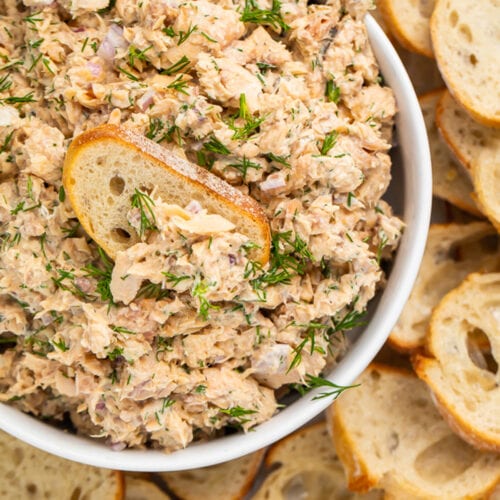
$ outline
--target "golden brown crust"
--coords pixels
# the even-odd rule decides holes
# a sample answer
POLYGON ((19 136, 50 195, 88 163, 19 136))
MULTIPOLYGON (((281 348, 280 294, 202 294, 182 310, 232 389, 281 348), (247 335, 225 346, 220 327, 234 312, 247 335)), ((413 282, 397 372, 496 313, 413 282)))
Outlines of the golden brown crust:
POLYGON ((340 417, 332 404, 327 411, 327 421, 333 441, 333 445, 340 460, 344 467, 346 474, 348 483, 348 487, 351 491, 362 492, 366 492, 378 485, 379 479, 371 476, 366 465, 356 454, 354 445, 340 417))
POLYGON ((442 46, 438 39, 441 35, 438 18, 440 14, 440 10, 445 0, 437 0, 434 9, 433 13, 430 19, 430 32, 434 54, 439 68, 444 80, 445 80, 449 91, 457 102, 464 108, 473 119, 485 125, 495 127, 500 127, 500 120, 492 118, 476 109, 471 99, 455 85, 453 83, 448 72, 449 62, 447 56, 442 50, 442 46))
POLYGON ((252 487, 253 483, 261 465, 266 451, 264 448, 255 452, 254 453, 254 459, 251 464, 248 476, 247 476, 246 481, 242 486, 239 496, 234 498, 233 500, 243 500, 252 487))
POLYGON ((446 102, 451 94, 445 91, 438 102, 436 110, 436 124, 443 139, 455 157, 464 168, 467 173, 471 176, 471 165, 467 158, 463 153, 461 149, 457 147, 456 143, 450 135, 447 127, 445 126, 443 117, 447 104, 446 102))
MULTIPOLYGON (((336 452, 346 471, 346 475, 348 480, 348 488, 353 491, 364 493, 376 487, 382 478, 371 475, 368 467, 361 457, 357 456, 355 443, 353 442, 345 425, 339 414, 335 409, 335 405, 341 403, 341 399, 331 405, 327 411, 327 421, 333 441, 336 452)), ((379 363, 371 363, 366 370, 367 372, 375 370, 385 372, 395 373, 409 377, 415 377, 407 368, 391 366, 379 363)))
POLYGON ((487 152, 483 151, 479 158, 475 158, 471 166, 473 181, 476 190, 475 197, 478 204, 484 213, 500 234, 500 216, 498 198, 500 195, 500 187, 496 181, 498 177, 493 171, 495 168, 500 173, 500 166, 493 161, 490 164, 490 159, 486 158, 487 152), (496 200, 495 198, 496 191, 496 200))
POLYGON ((401 22, 395 12, 394 7, 394 0, 381 0, 377 3, 385 23, 392 34, 396 39, 405 49, 432 59, 434 59, 434 55, 432 49, 416 44, 415 41, 410 38, 403 28, 401 22))
POLYGON ((125 497, 125 480, 123 472, 119 471, 114 471, 115 477, 117 484, 117 490, 115 496, 115 500, 123 500, 125 497))
POLYGON ((445 398, 441 397, 437 388, 432 378, 428 376, 428 372, 433 366, 431 365, 439 363, 433 358, 429 358, 422 355, 417 355, 412 358, 412 364, 419 378, 427 384, 432 392, 434 403, 440 414, 447 423, 453 432, 476 449, 499 453, 500 451, 500 443, 493 442, 485 435, 478 430, 474 428, 447 402, 445 398))
MULTIPOLYGON (((189 183, 195 190, 203 192, 205 196, 213 197, 225 204, 230 206, 233 211, 251 219, 259 226, 263 242, 259 260, 263 264, 269 260, 271 239, 269 224, 264 211, 254 199, 245 195, 215 175, 202 168, 174 155, 157 143, 124 128, 114 125, 106 124, 84 132, 75 138, 68 149, 63 170, 63 183, 66 189, 70 201, 79 220, 85 219, 75 202, 69 182, 69 175, 72 165, 77 159, 83 148, 94 146, 101 141, 111 140, 120 143, 124 147, 133 149, 140 154, 147 157, 160 167, 169 171, 173 175, 177 177, 180 183, 189 183)), ((93 233, 88 224, 82 224, 87 232, 93 233)))

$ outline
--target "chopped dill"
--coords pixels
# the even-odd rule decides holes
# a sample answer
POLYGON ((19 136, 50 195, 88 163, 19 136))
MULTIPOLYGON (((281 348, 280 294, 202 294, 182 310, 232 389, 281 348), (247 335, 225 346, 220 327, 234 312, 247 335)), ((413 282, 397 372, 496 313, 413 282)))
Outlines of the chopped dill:
POLYGON ((340 98, 340 89, 336 84, 333 78, 332 80, 328 80, 326 84, 325 95, 328 101, 336 103, 338 103, 338 102, 340 98))
POLYGON ((230 154, 230 150, 218 139, 213 135, 209 138, 209 140, 203 144, 203 149, 210 152, 223 155, 228 155, 230 154))
POLYGON ((140 221, 139 234, 142 239, 146 231, 151 230, 158 230, 156 223, 156 218, 152 207, 156 205, 153 200, 146 194, 136 188, 131 200, 131 207, 139 209, 140 215, 140 221))
POLYGON ((186 95, 189 95, 189 92, 186 91, 187 83, 187 82, 183 80, 183 75, 179 75, 174 81, 167 86, 167 88, 176 90, 177 91, 186 95))
POLYGON ((198 313, 204 321, 208 320, 209 314, 210 309, 214 310, 218 310, 221 308, 209 302, 205 295, 208 291, 211 284, 201 280, 194 286, 192 292, 192 296, 198 298, 199 302, 199 306, 198 313))
POLYGON ((170 76, 182 70, 187 67, 190 63, 190 60, 184 55, 183 57, 169 67, 161 71, 160 74, 162 74, 170 76))
POLYGON ((231 418, 236 419, 239 425, 243 425, 245 423, 250 421, 251 419, 244 417, 258 412, 255 410, 246 409, 238 405, 234 407, 225 409, 220 409, 219 411, 224 414, 229 415, 231 418))
POLYGON ((338 137, 338 133, 337 131, 333 131, 331 132, 325 136, 323 144, 320 151, 321 155, 326 156, 331 149, 335 146, 338 137))
POLYGON ((276 30, 285 32, 290 29, 283 19, 281 13, 281 2, 278 0, 272 0, 272 5, 270 10, 262 9, 260 8, 255 0, 245 0, 245 7, 239 21, 270 26, 276 30))
POLYGON ((241 175, 243 180, 246 180, 246 176, 249 168, 257 170, 262 168, 260 164, 251 161, 244 156, 242 159, 240 159, 235 163, 228 164, 229 167, 232 167, 239 171, 241 175))

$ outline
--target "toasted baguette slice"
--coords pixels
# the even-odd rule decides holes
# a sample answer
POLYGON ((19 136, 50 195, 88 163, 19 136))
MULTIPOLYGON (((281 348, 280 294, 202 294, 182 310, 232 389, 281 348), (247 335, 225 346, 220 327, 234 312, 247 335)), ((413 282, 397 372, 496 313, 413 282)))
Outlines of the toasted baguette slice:
POLYGON ((453 433, 435 408, 426 385, 408 371, 380 365, 371 365, 360 377, 357 382, 361 384, 357 390, 343 394, 328 410, 327 414, 337 452, 346 469, 350 488, 359 491, 365 491, 376 486, 384 489, 387 498, 410 499, 446 499, 481 498, 490 491, 500 479, 500 456, 476 450, 460 439, 453 433))
POLYGON ((131 199, 136 189, 151 192, 155 187, 155 193, 166 202, 183 206, 195 199, 210 213, 217 213, 232 222, 237 230, 248 236, 250 240, 258 245, 254 258, 263 263, 268 261, 270 245, 270 229, 265 215, 258 203, 206 170, 175 155, 156 143, 132 131, 112 125, 104 125, 83 133, 74 139, 68 150, 63 169, 63 184, 76 215, 87 232, 106 252, 111 258, 115 258, 117 252, 125 249, 139 241, 138 235, 130 228, 126 216, 131 206, 131 199))
POLYGON ((192 470, 177 472, 160 473, 160 477, 165 481, 171 491, 183 500, 236 500, 243 499, 249 490, 263 460, 264 449, 235 460, 213 466, 192 470))
POLYGON ((474 215, 481 217, 482 214, 471 196, 473 189, 472 183, 469 176, 463 171, 462 167, 455 162, 446 145, 441 139, 435 122, 436 108, 438 103, 446 91, 441 89, 426 94, 420 97, 419 101, 423 114, 428 135, 432 162, 433 180, 433 194, 474 215))
POLYGON ((102 469, 67 461, 34 448, 0 431, 0 496, 1 500, 40 499, 46 498, 60 499, 119 500, 123 498, 123 478, 122 473, 106 469, 102 469))
POLYGON ((434 57, 431 43, 429 22, 434 4, 434 0, 380 0, 378 4, 385 22, 390 31, 400 44, 407 49, 430 58, 434 57))
POLYGON ((500 3, 492 1, 478 2, 474 0, 437 0, 431 19, 431 35, 435 56, 442 75, 451 93, 473 118, 486 125, 500 127, 500 57, 498 57, 498 43, 497 32, 500 21, 500 3))
POLYGON ((445 294, 457 286, 471 272, 481 270, 494 270, 499 266, 498 245, 494 228, 486 222, 474 222, 467 224, 435 224, 431 225, 425 250, 419 274, 409 299, 396 325, 390 335, 389 340, 390 344, 397 349, 404 352, 411 352, 423 346, 432 311, 438 304, 445 294))
POLYGON ((372 492, 365 495, 353 493, 347 489, 344 471, 332 445, 324 420, 299 430, 276 444, 270 450, 265 462, 271 471, 251 500, 284 500, 294 498, 305 498, 317 500, 347 500, 362 499, 376 500, 382 498, 382 492, 372 492))
POLYGON ((436 113, 436 123, 443 138, 457 159, 466 169, 470 174, 473 161, 486 147, 496 158, 497 163, 500 153, 500 129, 485 126, 473 120, 457 102, 449 92, 445 92, 442 96, 437 106, 436 113))
POLYGON ((484 148, 478 156, 472 161, 472 168, 473 182, 478 204, 482 210, 500 233, 500 148, 495 148, 495 150, 484 148))
POLYGON ((490 450, 500 452, 500 314, 500 273, 472 274, 457 288, 447 294, 433 313, 426 347, 431 357, 417 356, 414 361, 414 366, 417 373, 429 386, 436 397, 439 409, 455 431, 464 439, 479 449, 490 450))
POLYGON ((125 500, 168 500, 171 498, 154 483, 145 479, 144 479, 127 474, 125 476, 125 500))

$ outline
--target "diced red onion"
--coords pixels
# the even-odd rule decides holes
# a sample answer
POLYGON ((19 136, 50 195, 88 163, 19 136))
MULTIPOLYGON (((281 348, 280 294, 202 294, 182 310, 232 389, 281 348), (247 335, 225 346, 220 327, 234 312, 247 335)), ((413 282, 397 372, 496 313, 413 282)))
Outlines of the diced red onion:
POLYGON ((99 56, 108 61, 112 61, 115 55, 117 48, 125 49, 128 45, 127 41, 123 38, 123 29, 119 26, 113 23, 110 27, 97 52, 99 56))
POLYGON ((95 411, 100 411, 104 410, 106 406, 105 407, 105 402, 101 400, 97 403, 95 409, 97 410, 95 411))
POLYGON ((102 71, 102 69, 100 65, 94 62, 90 61, 87 64, 87 66, 91 74, 96 77, 99 77, 102 71))
POLYGON ((155 91, 151 89, 150 89, 144 93, 137 101, 137 104, 140 109, 144 112, 153 104, 154 100, 155 91))
POLYGON ((196 214, 200 213, 202 211, 202 207, 199 202, 195 200, 191 200, 187 206, 186 205, 186 210, 191 213, 196 214))
POLYGON ((231 254, 228 255, 230 265, 234 265, 236 263, 236 259, 237 260, 235 255, 231 254))
POLYGON ((126 447, 126 443, 122 442, 117 442, 119 443, 111 443, 110 447, 112 451, 123 451, 126 447))

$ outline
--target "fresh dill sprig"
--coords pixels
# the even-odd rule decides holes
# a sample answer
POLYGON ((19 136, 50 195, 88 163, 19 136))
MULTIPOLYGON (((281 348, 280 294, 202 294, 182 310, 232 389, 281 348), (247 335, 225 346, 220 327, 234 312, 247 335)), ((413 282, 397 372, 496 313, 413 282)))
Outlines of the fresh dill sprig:
POLYGON ((51 340, 50 343, 55 347, 61 351, 64 352, 65 352, 70 349, 69 348, 66 344, 64 339, 60 339, 59 341, 51 340))
POLYGON ((29 16, 24 17, 23 20, 28 23, 35 27, 37 22, 43 22, 43 18, 37 17, 35 17, 41 14, 41 11, 33 13, 29 16))
POLYGON ((326 84, 325 95, 328 101, 336 103, 338 103, 338 102, 340 98, 340 89, 336 84, 333 78, 330 80, 328 80, 326 84))
POLYGON ((320 152, 322 156, 326 156, 331 149, 335 146, 337 139, 338 135, 338 131, 333 131, 331 132, 325 136, 323 144, 321 148, 320 152))
POLYGON ((160 300, 169 296, 171 290, 163 288, 160 283, 155 283, 149 282, 141 286, 141 287, 137 293, 136 298, 140 298, 160 300))
POLYGON ((183 75, 179 75, 174 81, 167 86, 167 88, 176 90, 177 91, 186 95, 189 95, 189 92, 186 91, 187 83, 187 81, 183 80, 183 75))
MULTIPOLYGON (((257 277, 250 282, 255 292, 262 291, 263 286, 274 285, 279 283, 288 284, 294 275, 303 275, 308 264, 313 260, 313 256, 308 249, 305 241, 297 235, 292 239, 292 231, 272 233, 271 247, 270 270, 257 277)), ((253 269, 258 270, 258 268, 253 269)))
POLYGON ((163 271, 162 274, 167 278, 166 281, 171 284, 174 288, 175 287, 180 283, 183 281, 191 278, 191 276, 187 275, 176 275, 170 272, 163 271))
POLYGON ((312 322, 306 325, 293 325, 296 326, 303 326, 307 328, 305 334, 305 336, 302 340, 293 350, 295 354, 289 367, 287 373, 297 366, 302 362, 302 352, 305 347, 309 342, 310 346, 309 352, 311 356, 315 352, 322 354, 326 354, 323 348, 319 346, 316 346, 316 330, 327 330, 330 326, 320 323, 312 322))
POLYGON ((25 200, 19 202, 15 208, 10 211, 11 215, 16 215, 20 212, 28 212, 41 207, 41 203, 36 204, 28 207, 25 207, 25 200))
POLYGON ((34 92, 32 91, 22 96, 11 96, 4 98, 0 98, 0 104, 19 104, 32 103, 37 101, 34 97, 34 92))
POLYGON ((228 155, 232 152, 218 139, 213 135, 212 135, 207 142, 203 143, 203 149, 210 152, 223 155, 228 155))
POLYGON ((224 414, 229 415, 231 418, 236 419, 239 425, 243 425, 245 423, 250 421, 252 419, 244 418, 248 415, 257 413, 257 411, 255 410, 246 409, 238 405, 234 407, 225 409, 220 409, 219 411, 224 414))
POLYGON ((136 333, 136 332, 121 326, 110 325, 110 329, 116 333, 125 334, 135 335, 136 333))
POLYGON ((190 63, 190 60, 184 55, 183 57, 169 67, 159 72, 162 74, 170 76, 182 70, 187 67, 190 63))
POLYGON ((194 26, 190 25, 187 31, 179 30, 179 32, 175 32, 174 28, 171 26, 162 29, 163 33, 171 38, 178 37, 177 46, 181 45, 183 43, 190 37, 192 33, 196 32, 199 26, 195 25, 194 26))
POLYGON ((208 291, 211 285, 211 284, 205 281, 201 280, 194 286, 192 292, 192 296, 198 298, 199 302, 199 306, 198 313, 204 321, 208 320, 209 314, 210 309, 214 310, 218 310, 221 308, 209 302, 205 295, 208 291))
POLYGON ((304 392, 308 392, 313 389, 321 387, 325 387, 327 390, 314 397, 313 400, 317 400, 333 396, 334 400, 338 398, 344 391, 351 388, 358 387, 360 384, 351 385, 347 386, 342 386, 334 383, 320 376, 314 376, 310 374, 306 374, 305 381, 305 387, 303 386, 304 392))
POLYGON ((190 36, 193 33, 198 29, 197 25, 191 26, 191 24, 186 32, 185 32, 181 30, 178 32, 178 35, 179 39, 177 44, 178 46, 185 42, 190 36))
POLYGON ((154 201, 146 194, 136 188, 131 200, 131 206, 138 209, 140 213, 140 221, 139 234, 142 239, 146 231, 151 230, 158 230, 156 223, 156 218, 152 207, 155 206, 154 201))
POLYGON ((124 348, 116 346, 112 351, 108 352, 106 357, 111 361, 113 362, 114 361, 118 358, 123 355, 124 349, 124 348))
POLYGON ((5 138, 2 145, 0 147, 0 154, 6 152, 12 139, 14 132, 14 130, 12 130, 5 138))
POLYGON ((354 307, 358 299, 358 296, 354 301, 352 305, 353 309, 348 312, 340 319, 332 318, 333 329, 328 331, 328 334, 331 335, 334 333, 353 329, 353 328, 367 324, 362 318, 366 315, 366 311, 356 311, 354 307))
POLYGON ((277 68, 277 66, 273 64, 265 62, 257 62, 256 64, 262 74, 265 74, 268 70, 272 70, 277 68))
POLYGON ((281 14, 281 2, 278 0, 273 0, 272 5, 270 10, 262 9, 260 8, 255 0, 245 0, 245 7, 239 21, 272 26, 275 30, 285 32, 291 28, 285 23, 281 14))
POLYGON ((228 125, 234 133, 233 132, 232 140, 240 140, 247 139, 251 135, 256 132, 265 119, 265 117, 261 117, 257 118, 253 117, 248 108, 245 94, 240 94, 239 105, 240 105, 238 114, 230 119, 228 125), (244 120, 243 126, 236 126, 234 120, 238 118, 244 120))
POLYGON ((177 134, 178 140, 180 145, 182 143, 182 139, 180 135, 180 130, 174 123, 171 125, 168 123, 164 122, 159 118, 151 118, 150 116, 148 130, 146 133, 146 137, 159 143, 165 140, 170 143, 173 139, 174 134, 177 134))
MULTIPOLYGON (((57 269, 58 278, 51 277, 52 282, 54 283, 56 287, 62 290, 67 291, 80 298, 85 299, 90 299, 89 295, 83 291, 80 287, 76 285, 75 280, 75 276, 73 271, 69 271, 62 269, 57 269), (66 283, 66 280, 70 282, 70 285, 66 283)), ((44 252, 43 245, 41 250, 44 252)))
POLYGON ((142 50, 140 50, 136 47, 134 45, 130 45, 128 51, 128 63, 130 67, 135 67, 136 60, 147 63, 149 61, 145 54, 154 46, 151 45, 142 50))
POLYGON ((377 247, 376 256, 376 260, 379 265, 381 261, 383 249, 387 246, 388 242, 388 238, 386 234, 383 234, 381 238, 377 247))
POLYGON ((273 161, 277 163, 281 164, 286 167, 290 167, 290 164, 284 156, 280 156, 276 155, 273 153, 268 153, 264 155, 267 160, 272 162, 273 161))
POLYGON ((96 291, 103 302, 108 302, 109 306, 114 305, 113 297, 110 289, 111 277, 112 279, 113 262, 110 260, 102 249, 98 246, 97 250, 99 255, 99 261, 102 268, 98 267, 93 264, 89 264, 82 269, 86 272, 85 277, 91 277, 96 280, 96 291))
POLYGON ((2 78, 0 80, 0 93, 3 92, 5 92, 10 89, 13 83, 12 81, 8 80, 9 74, 7 74, 2 78))
POLYGON ((131 80, 137 82, 139 81, 139 78, 133 74, 131 72, 120 66, 117 66, 117 69, 131 80))
POLYGON ((239 171, 241 175, 243 180, 246 180, 246 176, 249 168, 257 170, 262 168, 260 164, 251 161, 244 156, 243 158, 238 160, 236 163, 231 163, 227 166, 232 167, 239 171))

